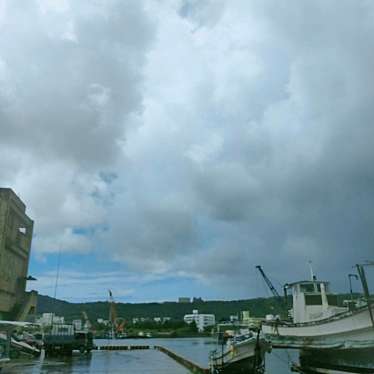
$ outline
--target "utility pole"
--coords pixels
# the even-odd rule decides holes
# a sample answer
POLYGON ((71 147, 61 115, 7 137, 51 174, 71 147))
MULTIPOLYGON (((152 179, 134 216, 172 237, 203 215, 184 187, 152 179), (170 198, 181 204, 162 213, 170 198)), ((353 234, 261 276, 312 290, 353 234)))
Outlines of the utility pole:
POLYGON ((117 316, 116 311, 114 298, 111 290, 107 290, 109 291, 109 321, 111 322, 112 332, 112 339, 116 338, 115 337, 116 320, 117 316))

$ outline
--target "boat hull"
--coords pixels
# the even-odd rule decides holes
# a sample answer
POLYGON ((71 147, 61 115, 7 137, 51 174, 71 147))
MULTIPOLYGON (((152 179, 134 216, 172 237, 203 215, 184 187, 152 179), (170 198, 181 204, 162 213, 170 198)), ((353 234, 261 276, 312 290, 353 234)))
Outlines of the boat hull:
POLYGON ((300 352, 300 363, 302 368, 307 368, 316 372, 322 372, 319 370, 324 369, 354 373, 374 373, 374 348, 369 348, 367 349, 358 349, 322 350, 304 350, 300 352))
POLYGON ((220 373, 224 374, 235 373, 259 373, 263 372, 265 355, 266 351, 270 350, 270 344, 261 338, 257 343, 256 338, 248 341, 239 343, 229 349, 220 355, 213 356, 211 366, 213 370, 213 373, 220 373))
POLYGON ((214 369, 214 373, 225 374, 239 374, 243 373, 248 374, 254 374, 259 372, 258 364, 259 363, 255 362, 255 357, 249 357, 233 362, 228 362, 226 363, 222 366, 216 366, 214 369))
POLYGON ((303 349, 301 348, 320 349, 358 349, 374 348, 374 328, 368 308, 364 308, 355 311, 343 313, 327 319, 313 322, 297 324, 286 324, 279 322, 264 323, 262 327, 265 337, 271 340, 273 347, 292 348, 303 349))

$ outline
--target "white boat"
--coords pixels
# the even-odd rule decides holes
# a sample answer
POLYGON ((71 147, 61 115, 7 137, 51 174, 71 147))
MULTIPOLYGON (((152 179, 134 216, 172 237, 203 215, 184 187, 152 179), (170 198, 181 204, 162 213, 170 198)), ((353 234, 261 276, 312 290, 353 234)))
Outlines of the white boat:
MULTIPOLYGON (((366 291, 365 301, 355 305, 350 303, 350 307, 338 307, 337 296, 330 293, 328 282, 316 280, 313 275, 313 280, 296 282, 286 286, 292 290, 293 307, 291 311, 293 322, 283 321, 276 318, 268 320, 262 324, 263 335, 271 340, 273 346, 281 347, 307 349, 374 349, 374 305, 371 305, 370 297, 366 291)), ((367 290, 366 278, 363 278, 364 291, 367 290)), ((364 277, 363 268, 359 268, 363 273, 359 275, 364 277)))
POLYGON ((270 350, 270 344, 258 333, 255 334, 250 331, 246 331, 248 332, 232 336, 222 341, 221 347, 211 353, 210 362, 211 369, 213 373, 227 374, 252 373, 264 373, 264 363, 265 353, 270 350))

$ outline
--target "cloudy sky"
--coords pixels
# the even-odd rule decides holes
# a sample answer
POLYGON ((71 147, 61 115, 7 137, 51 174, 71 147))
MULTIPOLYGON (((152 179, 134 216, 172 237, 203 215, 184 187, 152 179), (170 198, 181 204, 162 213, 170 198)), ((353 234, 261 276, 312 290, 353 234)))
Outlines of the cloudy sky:
POLYGON ((43 294, 53 295, 58 255, 61 251, 61 270, 57 296, 72 301, 105 300, 108 287, 120 301, 174 300, 179 296, 231 299, 268 295, 254 267, 261 263, 276 285, 308 277, 308 260, 312 260, 318 277, 331 280, 336 291, 347 290, 347 276, 355 263, 374 259, 374 2, 369 0, 286 0, 143 0, 0 0, 0 186, 13 188, 26 204, 28 213, 35 222, 30 273, 39 279, 30 286, 43 294))

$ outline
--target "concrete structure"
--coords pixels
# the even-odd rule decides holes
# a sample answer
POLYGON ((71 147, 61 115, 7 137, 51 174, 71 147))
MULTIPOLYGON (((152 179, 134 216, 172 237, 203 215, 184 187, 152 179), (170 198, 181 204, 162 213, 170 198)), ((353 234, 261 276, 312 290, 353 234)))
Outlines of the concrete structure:
POLYGON ((25 320, 29 314, 35 314, 37 294, 34 290, 29 294, 25 292, 28 273, 28 268, 33 228, 33 221, 26 214, 26 206, 12 190, 8 188, 0 188, 0 318, 14 319, 19 320, 25 320))
POLYGON ((184 321, 188 324, 195 322, 198 330, 199 332, 203 332, 207 327, 216 325, 215 324, 215 315, 213 314, 200 314, 199 315, 198 310, 193 310, 192 314, 188 314, 184 316, 184 321))

